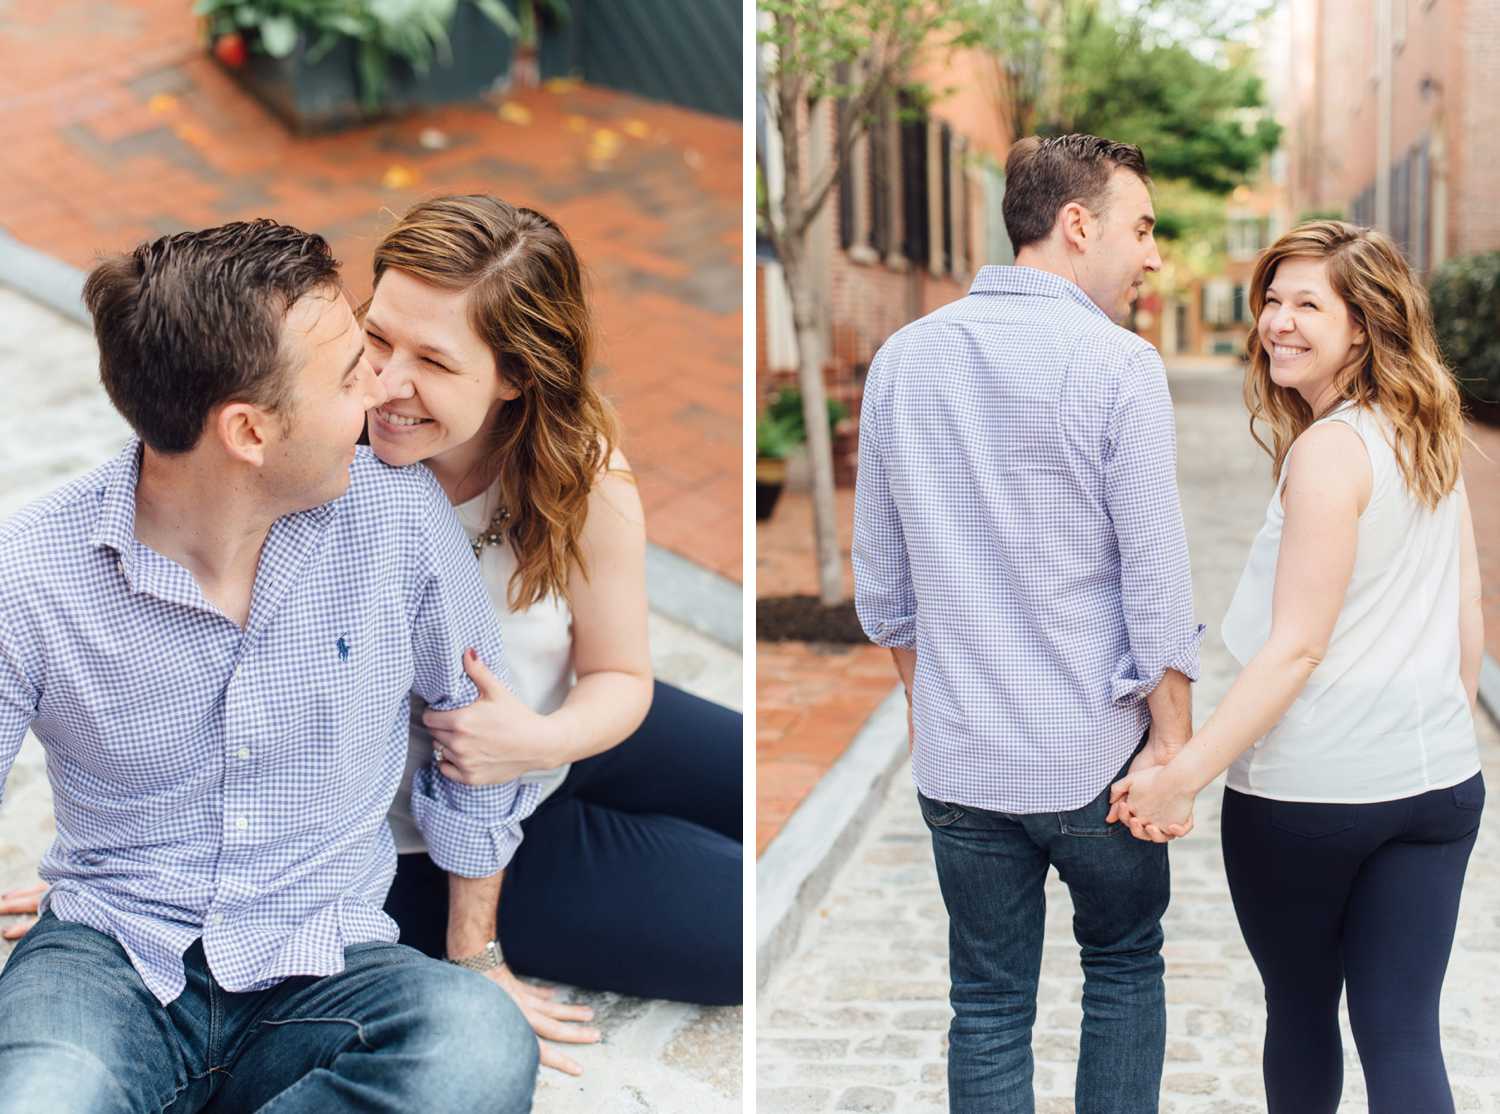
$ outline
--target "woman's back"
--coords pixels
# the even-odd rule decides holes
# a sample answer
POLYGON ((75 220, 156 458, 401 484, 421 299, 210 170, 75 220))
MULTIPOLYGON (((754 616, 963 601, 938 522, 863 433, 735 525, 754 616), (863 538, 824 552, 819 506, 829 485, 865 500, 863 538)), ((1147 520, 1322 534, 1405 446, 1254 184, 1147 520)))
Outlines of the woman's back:
MULTIPOLYGON (((1359 522, 1355 566, 1326 654, 1301 693, 1275 727, 1236 760, 1228 774, 1228 786, 1241 792, 1278 799, 1353 803, 1395 799, 1462 782, 1479 768, 1472 716, 1460 675, 1459 609, 1460 499, 1452 492, 1431 510, 1414 497, 1404 482, 1390 439, 1390 426, 1379 411, 1345 403, 1317 423, 1344 422, 1360 436, 1370 459, 1371 495, 1359 522)), ((1241 664, 1248 662, 1269 635, 1272 595, 1284 517, 1279 484, 1222 627, 1226 645, 1241 664)))

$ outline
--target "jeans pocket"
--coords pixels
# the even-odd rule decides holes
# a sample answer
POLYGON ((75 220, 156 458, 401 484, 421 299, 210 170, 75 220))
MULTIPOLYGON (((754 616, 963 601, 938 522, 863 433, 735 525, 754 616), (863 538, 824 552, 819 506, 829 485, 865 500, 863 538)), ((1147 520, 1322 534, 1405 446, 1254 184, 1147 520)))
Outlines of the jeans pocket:
POLYGON ((1482 811, 1485 802, 1486 792, 1482 775, 1476 774, 1472 778, 1450 788, 1454 804, 1457 808, 1472 811, 1482 811))
POLYGON ((956 805, 930 799, 918 791, 917 796, 923 817, 928 826, 941 828, 950 826, 964 815, 964 810, 956 805))
POLYGON ((1120 822, 1105 823, 1110 809, 1110 786, 1106 786, 1099 796, 1088 804, 1078 809, 1059 813, 1060 830, 1063 835, 1087 837, 1113 837, 1125 828, 1120 822))
POLYGON ((1347 831, 1356 825, 1356 806, 1314 802, 1286 802, 1273 800, 1270 804, 1269 822, 1272 828, 1304 838, 1323 838, 1347 831))

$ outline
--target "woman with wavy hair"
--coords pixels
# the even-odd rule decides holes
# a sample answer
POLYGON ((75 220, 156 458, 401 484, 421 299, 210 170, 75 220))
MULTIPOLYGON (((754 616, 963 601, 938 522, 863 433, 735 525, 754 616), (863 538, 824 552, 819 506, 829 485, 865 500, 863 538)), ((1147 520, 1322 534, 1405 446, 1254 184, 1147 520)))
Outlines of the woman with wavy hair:
POLYGON ((1439 1042, 1439 1001, 1467 866, 1485 797, 1473 719, 1483 642, 1477 551, 1460 469, 1462 418, 1456 384, 1438 352, 1426 294, 1394 244, 1380 233, 1333 220, 1304 224, 1283 236, 1258 259, 1249 295, 1256 318, 1245 388, 1253 438, 1270 454, 1276 487, 1223 626, 1224 640, 1244 669, 1207 721, 1169 765, 1130 775, 1114 786, 1116 809, 1138 837, 1161 840, 1187 831, 1195 794, 1227 768, 1221 831, 1226 872, 1239 924, 1265 984, 1267 1015, 1263 1070, 1271 1114, 1334 1114, 1343 1088, 1338 1002, 1345 988, 1372 1114, 1440 1114, 1454 1109, 1439 1042))
MULTIPOLYGON (((368 418, 369 444, 388 465, 425 464, 438 478, 466 528, 501 621, 514 695, 469 653, 464 665, 485 698, 453 712, 414 707, 407 778, 432 759, 455 782, 492 783, 522 776, 540 799, 501 883, 450 877, 428 858, 403 789, 390 815, 400 863, 387 905, 406 944, 485 971, 516 997, 541 1038, 578 1042, 597 1040, 585 1009, 557 1003, 510 972, 635 995, 714 1004, 737 1003, 741 996, 741 716, 652 679, 647 640, 644 517, 609 405, 593 386, 593 328, 580 265, 564 232, 543 214, 485 195, 443 197, 417 204, 387 233, 374 254, 374 292, 362 315, 367 356, 390 395, 368 418)), ((577 1063, 544 1043, 542 1062, 576 1074, 577 1063)))

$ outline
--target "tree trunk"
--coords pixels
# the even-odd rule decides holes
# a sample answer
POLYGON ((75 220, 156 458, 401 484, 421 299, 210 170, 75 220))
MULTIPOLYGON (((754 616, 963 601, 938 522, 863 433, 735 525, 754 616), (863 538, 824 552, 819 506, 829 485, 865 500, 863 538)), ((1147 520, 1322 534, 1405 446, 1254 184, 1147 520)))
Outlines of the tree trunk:
POLYGON ((812 481, 813 521, 819 579, 819 598, 825 606, 842 602, 845 597, 834 490, 831 440, 825 384, 818 356, 822 338, 820 315, 810 290, 805 260, 798 247, 788 245, 781 261, 791 297, 793 321, 798 344, 799 380, 812 481))

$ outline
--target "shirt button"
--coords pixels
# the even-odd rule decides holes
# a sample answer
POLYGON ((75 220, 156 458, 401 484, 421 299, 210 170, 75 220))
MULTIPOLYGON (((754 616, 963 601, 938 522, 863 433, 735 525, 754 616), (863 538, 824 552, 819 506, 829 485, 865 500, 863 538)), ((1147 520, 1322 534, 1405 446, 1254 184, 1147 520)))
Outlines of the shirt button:
POLYGON ((240 747, 237 752, 237 757, 242 760, 250 758, 250 749, 247 747, 240 747))
POLYGON ((241 817, 236 820, 236 828, 240 830, 244 830, 248 828, 248 819, 244 817, 241 817))
POLYGON ((215 912, 210 917, 210 923, 217 925, 223 923, 223 914, 215 912))

